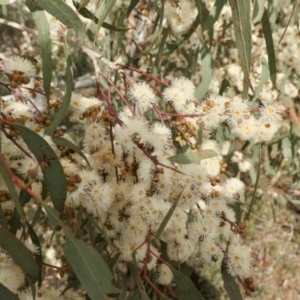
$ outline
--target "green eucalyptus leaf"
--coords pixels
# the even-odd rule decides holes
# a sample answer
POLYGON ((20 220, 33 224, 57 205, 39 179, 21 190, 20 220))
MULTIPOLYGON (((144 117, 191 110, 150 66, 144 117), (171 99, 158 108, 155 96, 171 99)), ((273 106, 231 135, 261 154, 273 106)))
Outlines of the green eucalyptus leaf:
POLYGON ((265 83, 268 81, 269 73, 268 63, 266 59, 264 57, 262 60, 262 65, 261 78, 259 83, 255 91, 255 94, 253 100, 252 98, 253 103, 259 96, 259 95, 261 92, 265 83))
POLYGON ((228 272, 226 267, 226 263, 224 259, 223 260, 221 267, 221 271, 224 284, 224 287, 227 293, 227 294, 231 300, 243 300, 240 290, 237 284, 234 279, 228 272))
POLYGON ((80 148, 75 145, 70 141, 62 137, 53 137, 52 139, 55 144, 59 146, 65 147, 72 150, 80 155, 87 163, 90 168, 91 168, 90 164, 85 155, 81 150, 80 148))
POLYGON ((8 253, 13 259, 16 264, 23 270, 25 274, 29 275, 34 282, 38 277, 39 271, 39 267, 31 252, 27 248, 23 243, 12 234, 6 230, 0 227, 0 247, 8 253))
POLYGON ((66 118, 67 114, 67 110, 68 110, 72 95, 72 93, 74 85, 73 79, 72 64, 72 60, 70 56, 68 56, 67 60, 66 73, 66 77, 65 82, 66 86, 62 104, 59 109, 51 123, 45 130, 45 134, 50 135, 52 135, 56 129, 65 118, 66 118))
POLYGON ((198 101, 202 100, 205 95, 206 94, 210 84, 213 74, 213 61, 212 57, 209 52, 209 50, 205 42, 200 39, 199 38, 200 47, 200 51, 202 64, 201 71, 202 78, 201 83, 197 86, 196 91, 195 93, 198 100, 198 101))
POLYGON ((262 21, 262 26, 265 40, 266 44, 268 57, 268 61, 270 76, 273 86, 273 88, 276 88, 276 61, 274 45, 273 41, 272 32, 267 10, 265 9, 263 14, 262 21))
POLYGON ((0 226, 4 228, 5 229, 7 229, 7 222, 4 211, 3 210, 1 203, 0 206, 0 226))
POLYGON ((16 294, 12 292, 5 286, 0 282, 0 299, 7 300, 20 300, 20 299, 16 294))
POLYGON ((43 78, 43 85, 46 97, 48 103, 49 101, 50 92, 52 73, 52 66, 51 47, 50 30, 49 26, 48 21, 45 14, 36 4, 33 0, 26 0, 26 4, 32 14, 33 19, 36 25, 41 49, 42 68, 43 78))
POLYGON ((252 23, 254 24, 260 21, 263 15, 264 11, 264 6, 265 0, 255 0, 254 3, 253 13, 252 18, 252 23))
POLYGON ((75 238, 70 229, 68 229, 60 219, 56 211, 49 206, 45 204, 43 206, 46 211, 50 221, 54 227, 60 225, 64 229, 66 237, 66 241, 65 256, 72 267, 77 277, 92 300, 104 300, 117 295, 121 292, 112 284, 113 276, 110 270, 101 255, 91 246, 86 244, 82 241, 75 238))
POLYGON ((0 0, 0 5, 6 5, 14 3, 16 0, 0 0))
MULTIPOLYGON (((93 21, 97 24, 98 24, 99 19, 91 12, 86 8, 84 7, 81 8, 81 4, 76 3, 74 5, 78 12, 80 14, 84 17, 93 21)), ((118 27, 108 23, 104 22, 103 21, 102 27, 109 30, 113 31, 122 32, 130 30, 131 28, 118 27)))
POLYGON ((38 282, 38 286, 41 287, 42 281, 42 269, 43 263, 42 250, 39 239, 36 233, 31 225, 27 221, 27 224, 28 232, 33 244, 37 247, 38 251, 38 252, 34 254, 35 257, 39 267, 38 282))
POLYGON ((37 0, 36 2, 38 6, 39 6, 45 10, 50 14, 56 18, 68 27, 74 29, 78 35, 79 39, 83 44, 85 40, 85 31, 81 21, 78 16, 73 10, 72 8, 71 8, 61 0, 37 0))
POLYGON ((250 75, 251 57, 251 34, 250 11, 250 0, 229 0, 232 12, 232 16, 234 28, 236 43, 244 75, 244 81, 243 98, 246 99, 248 95, 248 91, 250 84, 249 80, 250 75))
POLYGON ((169 160, 174 163, 181 164, 185 164, 198 163, 203 159, 211 158, 218 155, 217 154, 214 150, 208 150, 204 149, 206 150, 198 150, 198 152, 191 152, 179 154, 169 157, 169 160))
POLYGON ((111 31, 120 32, 124 32, 129 30, 133 28, 120 27, 104 22, 103 21, 102 27, 111 31))
POLYGON ((98 21, 95 33, 95 35, 97 35, 101 27, 107 16, 108 16, 116 2, 116 0, 103 0, 99 8, 96 13, 96 17, 98 18, 98 21))
POLYGON ((32 197, 31 196, 26 190, 21 190, 20 193, 19 197, 20 201, 22 207, 24 207, 24 205, 30 201, 32 197))
POLYGON ((223 8, 227 1, 228 0, 216 0, 213 7, 212 8, 209 12, 209 14, 205 20, 203 24, 203 28, 202 30, 203 32, 208 31, 210 38, 211 41, 213 37, 214 25, 214 24, 217 20, 223 8))
POLYGON ((204 300, 200 292, 195 286, 191 280, 178 271, 171 267, 174 276, 174 280, 176 284, 176 286, 178 290, 178 294, 180 295, 180 299, 185 300, 204 300))
POLYGON ((43 172, 44 178, 47 188, 55 209, 61 213, 63 211, 67 193, 67 183, 63 169, 54 151, 44 139, 40 135, 21 125, 14 124, 14 127, 18 130, 24 141, 30 150, 34 155, 39 163, 43 172))
POLYGON ((183 191, 184 190, 182 190, 175 200, 173 204, 164 218, 161 223, 156 233, 155 238, 158 239, 159 239, 159 237, 165 228, 173 214, 176 208, 183 191))
POLYGON ((127 13, 127 17, 129 16, 132 11, 136 6, 138 4, 139 0, 131 0, 129 7, 128 5, 127 13))
POLYGON ((223 79, 221 83, 221 86, 219 90, 219 95, 221 95, 225 92, 227 88, 230 88, 231 86, 230 82, 226 79, 223 79))
POLYGON ((18 216, 15 217, 23 220, 23 224, 25 224, 25 218, 23 214, 23 211, 21 203, 17 193, 13 182, 11 178, 7 172, 4 165, 3 164, 1 160, 0 163, 0 172, 3 178, 8 189, 12 199, 15 205, 16 213, 18 216))

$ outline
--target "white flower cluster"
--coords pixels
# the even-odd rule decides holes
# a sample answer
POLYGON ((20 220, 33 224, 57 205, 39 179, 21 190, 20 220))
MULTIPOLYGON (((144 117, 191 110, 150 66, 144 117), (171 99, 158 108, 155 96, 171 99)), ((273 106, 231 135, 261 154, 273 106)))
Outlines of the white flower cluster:
POLYGON ((229 125, 233 134, 234 134, 242 140, 249 140, 253 138, 255 142, 265 142, 270 141, 279 128, 280 126, 280 121, 285 110, 285 107, 277 101, 269 101, 263 102, 263 105, 258 109, 257 118, 251 111, 251 106, 249 102, 238 97, 231 99, 217 95, 212 95, 199 106, 195 109, 195 113, 199 113, 201 116, 200 120, 205 128, 209 130, 214 129, 221 123, 226 121, 229 125))
POLYGON ((175 6, 172 2, 172 5, 168 0, 165 4, 165 14, 172 29, 175 33, 184 33, 190 28, 196 17, 198 12, 195 6, 195 4, 193 0, 179 0, 176 4, 175 6))
MULTIPOLYGON (((224 257, 231 274, 245 278, 250 276, 250 253, 242 244, 244 224, 237 225, 234 211, 229 207, 244 195, 244 185, 238 178, 231 178, 221 181, 212 180, 220 173, 221 150, 216 141, 209 139, 209 132, 221 122, 227 121, 235 134, 243 139, 253 138, 256 130, 256 139, 260 141, 269 140, 275 131, 272 126, 277 129, 283 108, 277 102, 267 103, 259 110, 260 115, 259 119, 254 118, 248 102, 239 98, 229 99, 219 96, 212 96, 202 103, 195 102, 195 88, 192 82, 185 78, 177 78, 165 89, 160 101, 149 86, 143 83, 134 83, 129 90, 129 106, 120 113, 112 114, 101 106, 97 99, 84 97, 73 93, 68 116, 74 121, 81 121, 84 125, 83 150, 88 158, 91 168, 86 164, 78 154, 67 153, 57 147, 49 136, 44 137, 60 158, 68 183, 68 192, 66 204, 71 207, 84 207, 107 233, 113 247, 108 247, 106 251, 117 260, 115 270, 126 272, 128 262, 132 261, 134 252, 138 266, 157 272, 157 282, 167 285, 171 283, 173 276, 167 262, 160 257, 163 250, 162 241, 167 245, 166 253, 170 261, 185 262, 198 248, 206 261, 216 261, 224 257), (170 162, 169 157, 176 155, 173 136, 170 127, 178 131, 177 141, 185 142, 193 152, 199 151, 196 136, 200 126, 207 131, 200 149, 213 149, 219 156, 203 159, 200 164, 176 165, 170 162), (151 125, 143 114, 153 107, 160 117, 160 121, 151 125), (159 236, 159 240, 154 238, 168 212, 174 205, 175 201, 178 202, 171 217, 159 236), (170 115, 160 109, 161 99, 170 109, 170 115), (273 130, 265 135, 260 128, 267 123, 273 130), (189 118, 182 118, 183 114, 189 114, 189 118), (173 122, 175 116, 181 121, 173 122)), ((20 176, 30 178, 34 190, 41 194, 41 180, 43 176, 40 167, 18 134, 12 131, 1 134, 3 154, 20 176)), ((2 103, 2 113, 12 119, 21 117, 27 127, 44 135, 44 129, 49 123, 49 117, 45 114, 37 114, 33 109, 30 102, 20 105, 17 101, 13 106, 9 103, 2 103)), ((49 103, 52 110, 61 104, 53 100, 49 103)), ((2 202, 4 208, 10 200, 2 202)), ((65 138, 71 140, 68 134, 64 133, 65 138)))

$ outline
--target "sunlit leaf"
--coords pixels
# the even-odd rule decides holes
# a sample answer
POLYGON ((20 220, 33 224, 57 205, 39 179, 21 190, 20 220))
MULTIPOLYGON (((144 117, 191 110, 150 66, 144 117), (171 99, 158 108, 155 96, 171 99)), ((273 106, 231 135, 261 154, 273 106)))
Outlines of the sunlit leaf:
POLYGON ((211 157, 217 156, 217 153, 213 150, 208 150, 204 149, 206 150, 199 150, 196 152, 191 152, 179 154, 169 157, 169 160, 174 163, 181 164, 199 163, 201 159, 213 158, 211 157))
POLYGON ((85 31, 81 21, 75 12, 66 4, 63 1, 59 0, 37 0, 36 2, 38 6, 39 6, 45 10, 64 24, 68 27, 74 29, 78 35, 80 41, 83 43, 85 39, 85 31))
POLYGON ((23 270, 25 274, 29 275, 34 282, 38 277, 39 271, 39 267, 32 254, 23 243, 12 234, 6 230, 0 227, 0 247, 8 253, 13 259, 16 264, 23 270))
POLYGON ((262 26, 265 40, 267 49, 268 58, 268 62, 270 74, 270 76, 273 86, 273 88, 276 88, 276 61, 275 52, 272 34, 271 26, 269 21, 268 14, 267 10, 265 9, 263 14, 262 21, 262 26))
POLYGON ((45 14, 36 4, 35 0, 27 0, 26 3, 31 13, 37 28, 39 41, 41 49, 42 68, 43 78, 43 85, 47 101, 49 101, 51 83, 52 73, 52 68, 51 47, 50 30, 48 22, 45 14))
POLYGON ((202 78, 201 83, 197 86, 196 91, 195 93, 198 100, 198 101, 202 100, 205 95, 206 94, 209 87, 209 85, 211 81, 213 73, 213 61, 208 48, 204 41, 201 41, 199 38, 201 59, 202 64, 201 69, 201 74, 202 78))
POLYGON ((265 0, 255 0, 254 3, 253 13, 252 18, 252 23, 254 23, 254 24, 260 21, 262 17, 264 12, 264 8, 265 0))
POLYGON ((96 17, 98 18, 98 21, 96 29, 95 34, 99 34, 98 33, 101 27, 107 16, 108 16, 116 2, 116 0, 103 0, 99 8, 96 13, 96 17))
POLYGON ((65 84, 66 85, 65 89, 65 93, 63 99, 62 105, 60 107, 58 111, 55 115, 50 125, 46 128, 45 133, 45 134, 50 135, 52 135, 56 129, 65 118, 67 114, 67 110, 68 110, 71 99, 73 89, 74 85, 73 79, 72 64, 72 60, 70 56, 68 56, 67 60, 65 84))
POLYGON ((0 5, 5 5, 10 4, 15 2, 17 0, 0 0, 0 5))
POLYGON ((203 32, 208 31, 211 40, 213 37, 214 24, 217 20, 222 10, 224 5, 226 4, 227 0, 216 0, 213 7, 212 8, 209 12, 209 14, 207 18, 205 19, 202 30, 203 32))
POLYGON ((243 98, 247 98, 248 94, 248 90, 250 85, 249 79, 250 75, 251 57, 251 34, 250 11, 250 0, 229 0, 232 11, 232 16, 234 28, 236 43, 244 75, 244 81, 243 98))

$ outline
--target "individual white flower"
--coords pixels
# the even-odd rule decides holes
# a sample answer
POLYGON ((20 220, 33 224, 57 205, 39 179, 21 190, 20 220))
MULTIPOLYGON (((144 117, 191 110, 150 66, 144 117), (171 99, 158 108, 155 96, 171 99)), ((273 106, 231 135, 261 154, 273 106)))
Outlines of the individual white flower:
POLYGON ((235 125, 243 121, 247 118, 248 120, 250 108, 250 104, 249 102, 238 97, 234 97, 228 106, 227 109, 229 113, 230 117, 229 118, 229 123, 233 125, 235 125))
POLYGON ((173 274, 170 268, 165 264, 159 264, 157 268, 158 275, 157 279, 157 283, 161 284, 162 285, 168 285, 172 282, 173 276, 173 274))
POLYGON ((241 172, 245 172, 249 171, 251 167, 251 163, 248 161, 250 160, 245 159, 241 160, 238 164, 238 167, 241 172))
POLYGON ((243 194, 244 192, 245 186, 243 182, 237 178, 230 178, 225 182, 225 186, 224 187, 227 193, 233 196, 234 195, 239 194, 243 194))
POLYGON ((166 146, 170 145, 170 143, 172 135, 171 129, 166 126, 166 125, 159 123, 154 123, 151 128, 151 132, 155 135, 158 140, 158 142, 166 146))
POLYGON ((172 6, 172 4, 168 2, 166 2, 165 7, 165 11, 166 15, 171 27, 174 32, 183 33, 185 33, 190 27, 195 19, 197 15, 197 10, 196 10, 194 2, 186 0, 180 0, 177 7, 172 6))
POLYGON ((166 88, 163 93, 163 98, 165 101, 169 101, 174 105, 177 110, 178 106, 180 108, 185 105, 188 100, 188 99, 183 91, 182 92, 179 88, 171 86, 171 87, 166 88))
POLYGON ((17 293, 18 288, 19 288, 25 284, 25 276, 22 270, 19 266, 15 264, 10 264, 12 265, 9 265, 4 268, 0 268, 0 283, 7 287, 11 292, 16 293, 17 293))
POLYGON ((211 261, 215 261, 215 262, 223 258, 223 253, 219 246, 217 246, 217 244, 215 240, 213 239, 206 239, 202 242, 204 243, 201 243, 200 248, 201 257, 207 261, 209 262, 211 261))
POLYGON ((129 90, 129 96, 135 103, 138 108, 141 112, 144 112, 151 108, 153 103, 155 103, 155 95, 150 87, 146 83, 142 82, 137 82, 139 83, 134 83, 130 89, 129 90))
POLYGON ((256 136, 258 128, 258 121, 252 116, 249 117, 251 118, 242 121, 240 124, 236 123, 236 124, 232 129, 232 133, 239 137, 242 140, 249 140, 254 137, 256 136))
POLYGON ((189 101, 193 100, 195 96, 195 86, 191 80, 184 77, 180 77, 172 80, 171 84, 173 87, 178 89, 185 94, 186 100, 189 101))
POLYGON ((13 56, 6 59, 5 59, 3 63, 6 70, 6 72, 11 74, 15 71, 20 73, 24 76, 32 77, 37 75, 34 67, 30 61, 21 57, 17 56, 13 56))
POLYGON ((250 249, 245 246, 240 245, 236 245, 230 244, 226 261, 227 266, 229 273, 233 276, 239 275, 243 278, 247 277, 250 275, 251 267, 251 260, 250 249))
POLYGON ((282 116, 284 111, 285 111, 285 107, 283 105, 276 103, 270 103, 266 102, 268 103, 263 103, 263 107, 260 108, 261 120, 267 122, 278 122, 282 120, 282 116))
POLYGON ((257 132, 255 136, 255 141, 258 142, 267 142, 271 140, 279 128, 281 124, 277 122, 266 122, 262 120, 259 120, 258 128, 257 132))

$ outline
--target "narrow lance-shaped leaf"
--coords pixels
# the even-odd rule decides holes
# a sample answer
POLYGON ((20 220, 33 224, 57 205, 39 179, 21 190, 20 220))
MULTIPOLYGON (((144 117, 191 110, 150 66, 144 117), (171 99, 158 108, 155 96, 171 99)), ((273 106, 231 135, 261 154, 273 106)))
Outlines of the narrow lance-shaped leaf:
POLYGON ((12 234, 6 230, 0 227, 0 247, 8 253, 13 259, 16 264, 23 270, 25 274, 31 276, 31 279, 35 281, 37 279, 39 272, 39 267, 32 254, 23 243, 19 240, 12 234))
POLYGON ((267 82, 269 76, 269 72, 268 63, 265 58, 262 58, 262 64, 261 78, 259 83, 255 91, 255 94, 253 100, 252 98, 253 103, 259 96, 259 95, 261 92, 265 83, 266 82, 267 82))
POLYGON ((53 134, 56 129, 65 118, 67 114, 67 110, 68 110, 71 99, 73 89, 74 85, 73 81, 72 64, 72 60, 70 56, 68 56, 67 60, 65 85, 66 83, 65 93, 62 104, 59 109, 51 123, 45 130, 45 134, 49 135, 53 134))
POLYGON ((89 162, 84 154, 80 149, 80 148, 75 145, 70 141, 62 137, 53 137, 52 139, 55 144, 60 146, 65 147, 72 150, 77 153, 85 160, 89 167, 91 167, 89 162))
POLYGON ((47 100, 49 102, 50 91, 52 74, 52 65, 51 50, 51 46, 50 31, 48 22, 45 14, 36 4, 35 0, 28 0, 25 2, 33 16, 33 19, 36 25, 41 49, 42 66, 43 80, 43 85, 47 100))
POLYGON ((3 210, 1 203, 0 205, 0 223, 1 227, 2 227, 6 229, 7 229, 7 222, 4 211, 3 210))
POLYGON ((165 228, 173 214, 176 208, 183 191, 183 189, 177 197, 173 204, 164 218, 159 227, 156 233, 155 237, 157 240, 165 228))
POLYGON ((28 233, 29 233, 31 239, 33 244, 37 247, 38 250, 34 255, 36 259, 39 264, 38 285, 40 287, 41 287, 42 281, 42 268, 43 264, 42 251, 39 239, 36 233, 31 225, 27 222, 28 233))
POLYGON ((16 192, 14 184, 5 167, 1 160, 0 163, 0 172, 3 178, 8 189, 12 199, 15 205, 16 211, 18 216, 15 216, 20 219, 21 218, 23 222, 24 225, 25 223, 25 219, 24 217, 22 208, 17 192, 16 192))
POLYGON ((251 34, 250 11, 250 0, 229 0, 232 11, 232 16, 234 28, 236 43, 241 62, 242 68, 244 75, 244 82, 243 97, 247 98, 248 94, 248 90, 250 85, 250 78, 249 80, 250 75, 251 57, 251 34))
POLYGON ((97 12, 96 11, 96 15, 98 19, 98 23, 96 28, 95 35, 97 35, 103 23, 108 15, 111 11, 116 2, 116 0, 103 0, 97 12))
POLYGON ((68 27, 74 29, 78 35, 79 39, 83 44, 86 36, 85 31, 80 19, 79 18, 75 12, 66 4, 63 1, 59 0, 37 0, 37 5, 41 7, 68 27))
POLYGON ((217 20, 222 10, 224 5, 226 4, 227 0, 216 0, 214 4, 214 5, 210 11, 208 16, 204 22, 202 31, 208 31, 210 38, 211 41, 213 37, 214 24, 217 20))
POLYGON ((174 280, 176 284, 176 286, 178 290, 178 294, 180 295, 180 299, 185 300, 204 300, 199 290, 198 290, 190 279, 186 277, 181 273, 173 268, 171 268, 172 271, 174 276, 174 280))
MULTIPOLYGON (((90 11, 86 8, 85 7, 81 7, 82 5, 76 2, 73 2, 76 9, 77 9, 78 13, 84 17, 93 21, 97 24, 98 24, 99 19, 90 11)), ((104 22, 102 24, 103 29, 104 28, 113 31, 118 31, 122 32, 130 30, 131 28, 118 27, 108 23, 104 22)))
POLYGON ((199 163, 202 159, 212 158, 213 157, 217 156, 217 154, 214 150, 210 150, 206 149, 204 150, 200 150, 197 152, 191 152, 179 154, 169 157, 169 160, 174 163, 183 164, 199 163))
POLYGON ((221 271, 224 284, 224 287, 228 295, 231 300, 243 300, 241 293, 237 284, 234 279, 228 272, 226 267, 226 263, 224 259, 223 260, 221 267, 221 271))
POLYGON ((0 299, 7 300, 20 300, 20 299, 17 295, 12 292, 5 286, 0 282, 0 299))
POLYGON ((213 62, 212 57, 209 52, 209 50, 205 42, 200 39, 199 38, 201 58, 202 64, 201 71, 202 79, 201 83, 197 86, 196 91, 195 93, 198 100, 198 101, 202 100, 205 95, 207 91, 213 75, 213 62))
POLYGON ((268 58, 268 62, 270 74, 270 76, 273 86, 273 88, 276 88, 276 61, 275 52, 272 34, 271 26, 269 21, 268 14, 267 10, 265 9, 263 14, 262 21, 262 26, 265 40, 267 49, 268 58))
POLYGON ((17 0, 0 0, 0 5, 7 5, 15 2, 17 0))
POLYGON ((264 10, 264 6, 265 0, 255 0, 254 3, 253 13, 252 18, 252 23, 254 23, 254 24, 260 21, 263 15, 264 10))
POLYGON ((64 205, 66 199, 67 191, 67 184, 64 172, 62 167, 54 151, 49 145, 40 135, 21 125, 14 124, 17 130, 18 130, 24 141, 30 150, 34 155, 39 163, 43 172, 44 178, 45 183, 46 181, 47 188, 55 209, 62 213, 64 205))
POLYGON ((139 0, 131 0, 129 7, 128 5, 127 13, 127 17, 129 16, 132 11, 136 6, 138 4, 139 0))
POLYGON ((60 220, 57 212, 47 205, 45 203, 43 206, 46 211, 50 221, 54 227, 60 225, 64 229, 66 236, 66 245, 65 254, 68 260, 79 280, 92 300, 100 300, 108 299, 109 297, 118 295, 121 292, 112 284, 113 276, 107 265, 99 253, 91 246, 75 238, 72 233, 60 220))

